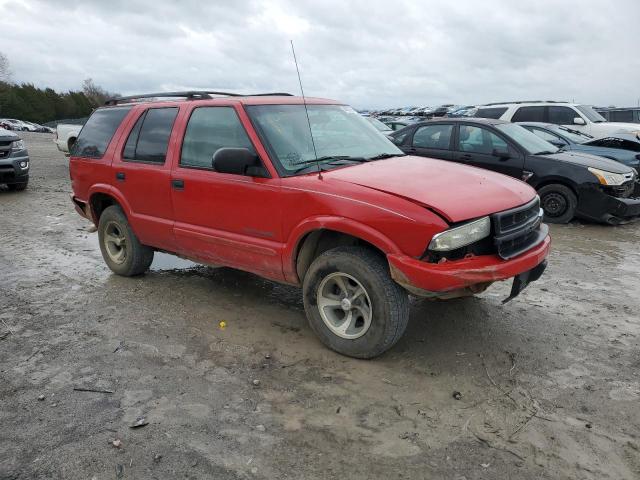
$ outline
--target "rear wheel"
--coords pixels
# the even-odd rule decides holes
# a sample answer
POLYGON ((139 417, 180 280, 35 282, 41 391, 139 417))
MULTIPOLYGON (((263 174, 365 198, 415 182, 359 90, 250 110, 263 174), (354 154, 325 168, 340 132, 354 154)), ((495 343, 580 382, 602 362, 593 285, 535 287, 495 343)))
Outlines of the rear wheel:
POLYGON ((153 249, 140 243, 130 226, 125 215, 118 206, 110 206, 103 211, 100 217, 98 229, 99 241, 102 255, 106 263, 114 273, 125 276, 132 276, 141 274, 147 271, 153 260, 154 254, 153 249))
POLYGON ((326 346, 344 355, 359 358, 371 358, 381 354, 393 346, 405 331, 409 316, 409 302, 407 292, 391 279, 387 262, 383 257, 365 248, 352 246, 335 248, 321 254, 311 265, 304 278, 303 287, 304 303, 307 317, 312 328, 326 346))
POLYGON ((544 212, 544 220, 549 223, 558 223, 560 224, 567 223, 574 217, 577 204, 577 197, 570 188, 560 184, 551 184, 543 187, 538 191, 541 201, 541 206, 544 212))

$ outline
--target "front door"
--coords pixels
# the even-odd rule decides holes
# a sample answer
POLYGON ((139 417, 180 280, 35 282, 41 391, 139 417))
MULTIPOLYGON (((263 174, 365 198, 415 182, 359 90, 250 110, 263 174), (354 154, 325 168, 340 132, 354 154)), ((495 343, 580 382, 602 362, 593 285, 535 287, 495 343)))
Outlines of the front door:
POLYGON ((456 151, 453 153, 454 161, 483 168, 505 174, 520 179, 523 173, 524 158, 514 147, 509 145, 506 140, 487 128, 474 125, 460 124, 459 126, 456 151))
POLYGON ((169 141, 178 111, 178 107, 164 107, 142 110, 128 136, 117 148, 112 165, 113 177, 111 181, 114 189, 118 190, 129 204, 130 216, 130 223, 140 241, 144 244, 171 251, 175 251, 175 243, 173 233, 173 211, 170 192, 171 153, 167 154, 169 141))
POLYGON ((277 279, 283 278, 281 255, 283 244, 281 225, 280 183, 279 178, 264 178, 215 172, 212 167, 212 157, 218 149, 228 147, 241 147, 256 151, 233 106, 203 106, 194 108, 187 122, 179 157, 172 170, 171 179, 175 220, 174 231, 180 252, 189 257, 208 263, 239 268, 277 279))

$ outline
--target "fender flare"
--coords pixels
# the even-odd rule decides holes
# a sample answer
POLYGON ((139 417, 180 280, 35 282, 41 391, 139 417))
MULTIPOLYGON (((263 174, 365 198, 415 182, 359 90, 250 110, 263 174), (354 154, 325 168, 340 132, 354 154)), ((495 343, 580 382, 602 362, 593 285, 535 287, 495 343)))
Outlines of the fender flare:
POLYGON ((120 191, 108 184, 95 184, 90 187, 88 194, 88 203, 90 207, 91 217, 97 227, 98 221, 96 214, 91 206, 91 198, 96 194, 104 194, 114 198, 117 203, 121 206, 127 218, 130 218, 131 213, 131 209, 130 205, 120 191))
POLYGON ((305 219, 293 228, 285 245, 283 251, 283 269, 285 277, 288 281, 298 284, 300 283, 296 270, 297 253, 299 250, 302 242, 306 237, 310 233, 317 230, 330 230, 339 232, 359 238, 375 246, 386 255, 394 253, 402 253, 398 246, 384 234, 369 226, 352 219, 342 217, 321 215, 305 219))

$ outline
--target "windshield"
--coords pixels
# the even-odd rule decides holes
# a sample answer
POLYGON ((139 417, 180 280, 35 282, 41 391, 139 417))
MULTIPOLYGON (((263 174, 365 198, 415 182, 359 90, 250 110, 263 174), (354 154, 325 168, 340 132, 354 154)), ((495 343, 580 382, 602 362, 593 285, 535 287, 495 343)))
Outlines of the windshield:
POLYGON ((344 164, 351 158, 365 161, 373 157, 405 155, 389 139, 382 134, 369 122, 350 107, 341 105, 306 105, 313 134, 313 143, 311 136, 304 105, 256 105, 246 107, 255 127, 263 142, 276 162, 280 174, 286 176, 307 172, 317 167, 314 159, 318 158, 323 168, 335 168, 336 164, 344 164))
POLYGON ((551 130, 555 130, 564 137, 575 143, 581 143, 586 142, 594 138, 593 136, 581 132, 567 127, 561 126, 556 127, 551 130))
POLYGON ((389 131, 390 129, 389 127, 377 119, 375 118, 369 117, 365 117, 367 121, 368 121, 378 130, 382 132, 389 131))
POLYGON ((532 155, 548 153, 557 153, 558 148, 552 144, 544 140, 528 130, 521 126, 515 124, 508 123, 495 125, 495 127, 509 137, 532 155))
POLYGON ((585 116, 592 122, 597 123, 606 122, 606 119, 592 108, 591 106, 585 105, 579 105, 575 107, 585 116))

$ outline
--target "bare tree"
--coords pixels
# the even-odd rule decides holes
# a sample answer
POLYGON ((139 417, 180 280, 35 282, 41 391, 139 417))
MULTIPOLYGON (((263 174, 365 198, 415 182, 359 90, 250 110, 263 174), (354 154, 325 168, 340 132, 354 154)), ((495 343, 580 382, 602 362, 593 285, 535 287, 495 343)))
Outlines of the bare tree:
POLYGON ((111 97, 111 94, 101 87, 95 84, 91 78, 88 78, 83 81, 83 92, 87 98, 88 98, 96 105, 100 105, 104 103, 107 99, 111 97))
POLYGON ((8 58, 4 53, 0 52, 0 82, 12 83, 12 74, 8 58))

